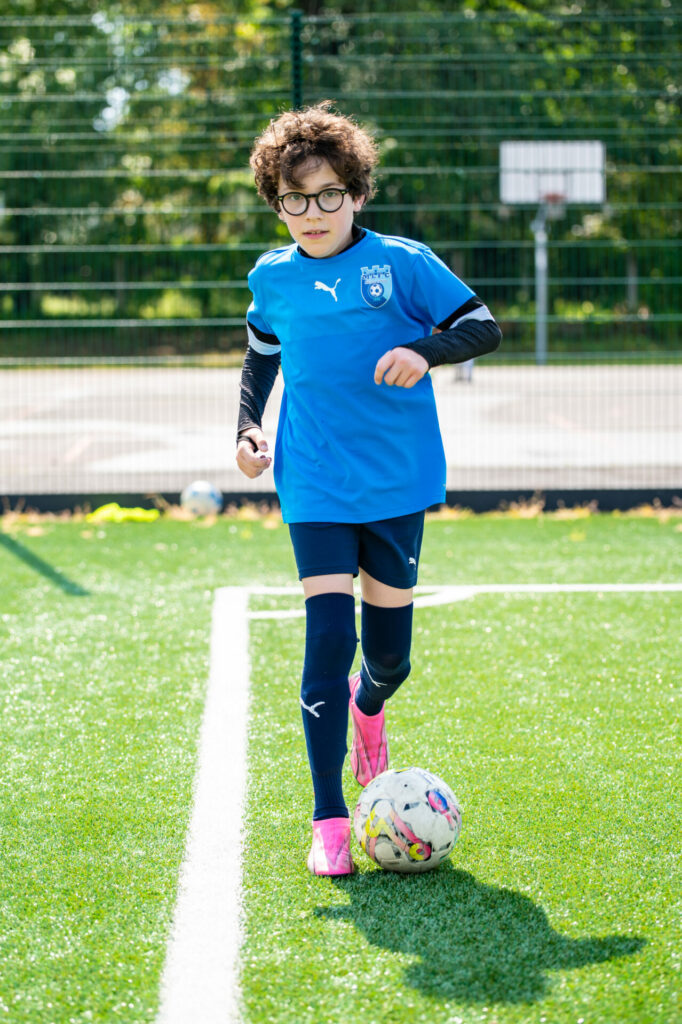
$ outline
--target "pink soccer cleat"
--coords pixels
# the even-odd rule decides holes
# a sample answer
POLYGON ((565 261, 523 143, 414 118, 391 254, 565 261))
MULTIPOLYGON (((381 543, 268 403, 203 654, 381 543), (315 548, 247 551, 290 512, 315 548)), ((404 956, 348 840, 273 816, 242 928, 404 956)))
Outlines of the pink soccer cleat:
POLYGON ((388 768, 389 758, 388 744, 385 726, 385 714, 383 709, 375 716, 367 716, 355 706, 355 694, 360 682, 360 672, 349 678, 350 696, 350 709, 353 732, 350 760, 353 772, 360 785, 364 787, 373 779, 388 768))
POLYGON ((308 870, 313 874, 323 876, 339 876, 352 874, 355 869, 350 850, 350 818, 336 817, 313 822, 313 837, 311 849, 307 859, 308 870))

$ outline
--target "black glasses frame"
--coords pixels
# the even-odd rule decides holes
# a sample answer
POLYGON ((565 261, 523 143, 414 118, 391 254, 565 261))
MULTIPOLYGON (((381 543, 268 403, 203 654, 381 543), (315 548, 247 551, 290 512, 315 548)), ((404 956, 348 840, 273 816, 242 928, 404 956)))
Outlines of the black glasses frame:
POLYGON ((309 207, 311 199, 315 199, 319 209, 323 212, 336 212, 343 204, 343 198, 350 190, 333 187, 329 187, 319 191, 318 193, 305 194, 299 191, 293 190, 282 195, 278 195, 277 198, 282 205, 285 211, 291 216, 300 216, 305 214, 309 207), (339 205, 332 210, 327 210, 319 204, 319 196, 325 192, 337 192, 341 197, 339 205), (287 209, 284 201, 291 195, 302 196, 306 201, 304 209, 297 213, 293 213, 287 209))

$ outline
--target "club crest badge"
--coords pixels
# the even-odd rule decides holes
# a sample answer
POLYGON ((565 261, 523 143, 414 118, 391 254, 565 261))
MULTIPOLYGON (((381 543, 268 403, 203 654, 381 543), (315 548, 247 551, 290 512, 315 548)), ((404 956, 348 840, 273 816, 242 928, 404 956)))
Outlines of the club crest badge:
POLYGON ((366 303, 377 310, 388 302, 392 293, 392 286, 391 265, 382 266, 374 265, 373 267, 361 267, 361 290, 362 296, 366 303))

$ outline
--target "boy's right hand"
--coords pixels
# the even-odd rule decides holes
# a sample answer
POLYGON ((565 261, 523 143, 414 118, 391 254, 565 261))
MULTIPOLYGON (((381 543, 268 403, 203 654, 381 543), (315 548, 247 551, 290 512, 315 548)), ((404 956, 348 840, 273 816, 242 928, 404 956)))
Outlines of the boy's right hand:
POLYGON ((272 459, 268 452, 268 444, 262 431, 255 427, 243 433, 238 440, 236 458, 238 466, 247 477, 253 479, 259 476, 262 472, 270 467, 272 459))

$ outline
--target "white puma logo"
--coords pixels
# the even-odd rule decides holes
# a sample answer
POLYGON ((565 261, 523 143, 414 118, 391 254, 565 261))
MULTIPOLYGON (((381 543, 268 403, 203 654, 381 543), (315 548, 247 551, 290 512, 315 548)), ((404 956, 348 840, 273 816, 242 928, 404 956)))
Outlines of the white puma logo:
POLYGON ((301 696, 299 699, 301 704, 302 708, 311 713, 314 717, 319 718, 320 716, 319 712, 315 709, 324 705, 326 703, 323 701, 319 701, 311 706, 306 705, 301 696))
POLYGON ((416 566, 416 559, 412 557, 411 556, 408 560, 408 564, 416 566))
POLYGON ((342 278, 336 279, 335 285, 331 287, 320 281, 315 281, 315 290, 323 290, 328 292, 332 294, 336 303, 337 300, 336 289, 342 278))

